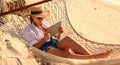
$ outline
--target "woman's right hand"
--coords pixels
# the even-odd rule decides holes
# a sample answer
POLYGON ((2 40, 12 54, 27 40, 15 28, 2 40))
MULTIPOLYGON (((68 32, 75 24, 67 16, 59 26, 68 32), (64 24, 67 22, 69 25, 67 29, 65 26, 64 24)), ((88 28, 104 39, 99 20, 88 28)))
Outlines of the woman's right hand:
POLYGON ((50 33, 45 33, 44 36, 45 41, 49 40, 51 36, 50 33))

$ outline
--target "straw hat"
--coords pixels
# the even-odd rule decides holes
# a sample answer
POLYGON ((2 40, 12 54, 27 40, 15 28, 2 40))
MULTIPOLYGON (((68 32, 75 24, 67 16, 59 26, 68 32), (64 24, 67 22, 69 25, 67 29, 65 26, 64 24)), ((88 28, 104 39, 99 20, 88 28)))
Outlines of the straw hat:
POLYGON ((31 7, 30 9, 31 11, 31 15, 34 16, 42 18, 44 18, 50 14, 51 13, 47 10, 42 9, 39 5, 39 8, 38 6, 36 7, 31 7))

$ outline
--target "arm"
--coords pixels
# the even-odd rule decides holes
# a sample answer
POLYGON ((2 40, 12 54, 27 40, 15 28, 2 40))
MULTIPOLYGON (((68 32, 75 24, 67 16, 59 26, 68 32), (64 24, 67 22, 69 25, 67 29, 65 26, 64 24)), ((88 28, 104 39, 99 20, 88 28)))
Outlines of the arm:
POLYGON ((27 31, 29 32, 24 32, 24 38, 27 39, 25 40, 29 42, 29 44, 35 47, 40 48, 46 41, 47 40, 49 39, 50 35, 51 34, 47 33, 43 36, 45 37, 43 38, 38 41, 36 38, 36 34, 32 31, 27 31))
POLYGON ((62 27, 60 27, 58 31, 59 31, 58 34, 57 33, 55 37, 59 39, 61 38, 61 34, 64 32, 62 27))
POLYGON ((38 42, 33 45, 34 47, 39 48, 44 44, 46 40, 45 39, 44 37, 43 39, 42 39, 38 42))
POLYGON ((39 41, 33 45, 34 47, 39 48, 47 41, 45 40, 49 40, 50 38, 50 34, 49 33, 45 33, 44 38, 39 41))

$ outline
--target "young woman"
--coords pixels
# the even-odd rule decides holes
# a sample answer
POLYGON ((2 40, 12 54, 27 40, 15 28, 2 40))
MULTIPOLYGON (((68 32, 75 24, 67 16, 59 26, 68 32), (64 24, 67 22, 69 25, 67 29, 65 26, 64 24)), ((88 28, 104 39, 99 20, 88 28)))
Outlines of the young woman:
POLYGON ((44 20, 44 18, 50 14, 50 12, 46 10, 43 10, 39 7, 33 7, 29 10, 31 10, 30 19, 31 17, 31 24, 26 27, 24 31, 24 37, 30 44, 31 45, 41 50, 55 55, 66 58, 77 59, 89 59, 104 58, 108 57, 112 52, 112 50, 109 50, 105 52, 93 55, 91 55, 81 46, 69 37, 68 36, 64 38, 61 40, 60 41, 60 37, 63 32, 63 28, 61 26, 59 29, 59 33, 54 36, 51 36, 50 33, 49 33, 45 30, 50 26, 47 21, 46 23, 44 20), (70 48, 74 53, 69 52, 70 48))

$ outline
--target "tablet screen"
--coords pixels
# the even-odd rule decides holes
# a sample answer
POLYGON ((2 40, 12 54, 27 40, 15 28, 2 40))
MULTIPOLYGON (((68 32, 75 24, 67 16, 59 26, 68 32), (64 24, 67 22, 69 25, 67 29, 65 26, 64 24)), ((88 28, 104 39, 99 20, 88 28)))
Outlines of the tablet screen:
POLYGON ((61 21, 59 21, 59 22, 52 25, 48 28, 47 27, 47 32, 49 32, 52 36, 56 35, 59 31, 58 31, 61 26, 61 21))

